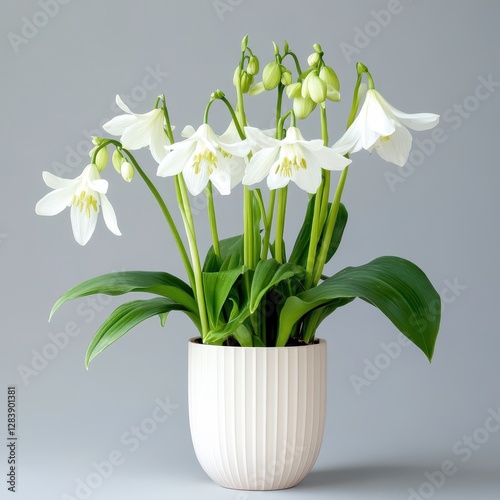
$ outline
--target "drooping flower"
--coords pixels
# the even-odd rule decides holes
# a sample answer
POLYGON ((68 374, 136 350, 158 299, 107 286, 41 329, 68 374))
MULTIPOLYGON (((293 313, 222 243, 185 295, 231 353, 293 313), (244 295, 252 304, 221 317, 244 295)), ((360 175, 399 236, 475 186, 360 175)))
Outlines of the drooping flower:
POLYGON ((190 126, 185 127, 182 134, 186 139, 166 147, 171 151, 163 160, 158 167, 157 175, 161 177, 173 176, 182 172, 187 188, 192 195, 196 196, 204 190, 210 180, 219 192, 223 195, 229 194, 232 187, 240 181, 244 170, 244 157, 252 150, 249 141, 234 141, 235 137, 230 128, 219 138, 208 124, 202 124, 196 131, 190 126))
POLYGON ((54 190, 42 198, 36 205, 35 210, 38 215, 49 216, 55 215, 61 212, 67 207, 71 207, 70 213, 73 232, 76 241, 81 245, 85 245, 90 239, 95 229, 98 217, 99 207, 101 206, 105 223, 111 232, 117 235, 121 235, 114 210, 106 196, 108 182, 100 177, 97 167, 93 164, 89 164, 84 170, 81 175, 74 179, 63 179, 44 170, 42 177, 47 186, 54 190))
POLYGON ((154 160, 160 163, 167 153, 165 146, 170 143, 164 129, 165 123, 165 117, 162 109, 156 109, 144 114, 134 114, 118 95, 116 97, 116 103, 126 114, 117 116, 112 119, 103 125, 103 129, 111 135, 121 136, 121 143, 125 149, 136 150, 145 147, 149 147, 154 160))
POLYGON ((358 115, 343 136, 334 146, 344 153, 352 153, 364 148, 370 152, 375 149, 383 159, 402 167, 408 159, 412 144, 412 136, 406 127, 418 131, 430 129, 437 125, 439 121, 439 115, 429 113, 407 114, 395 108, 385 100, 381 94, 375 89, 369 89, 366 94, 365 100, 358 115))
POLYGON ((267 177, 267 184, 270 190, 285 187, 291 181, 295 182, 300 188, 312 194, 316 192, 322 182, 322 169, 333 170, 343 170, 351 161, 340 154, 333 148, 324 147, 322 140, 306 141, 297 127, 288 127, 285 139, 279 140, 269 137, 256 128, 250 127, 244 127, 248 139, 263 148, 254 154, 247 167, 243 181, 244 185, 253 185, 267 177))

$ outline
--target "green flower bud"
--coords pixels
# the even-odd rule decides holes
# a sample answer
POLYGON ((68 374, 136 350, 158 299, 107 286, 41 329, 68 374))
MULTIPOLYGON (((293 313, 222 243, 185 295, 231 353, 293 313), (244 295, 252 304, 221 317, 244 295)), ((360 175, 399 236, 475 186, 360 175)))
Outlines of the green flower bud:
POLYGON ((286 70, 282 72, 281 79, 281 83, 285 86, 290 85, 292 82, 292 75, 291 71, 287 70, 286 70))
POLYGON ((234 72, 233 77, 233 84, 236 88, 239 84, 241 72, 241 71, 239 66, 237 66, 234 72))
POLYGON ((277 87, 280 82, 281 78, 281 66, 276 62, 271 62, 265 66, 262 76, 262 80, 265 90, 271 90, 277 87))
POLYGON ((289 52, 289 45, 287 41, 285 39, 284 42, 284 52, 287 53, 289 52))
POLYGON ((250 96, 257 95, 265 91, 265 90, 264 86, 262 82, 259 82, 250 88, 248 93, 250 96))
POLYGON ((241 51, 243 52, 247 49, 248 43, 248 34, 244 36, 241 42, 241 51))
POLYGON ((106 141, 106 139, 100 138, 96 136, 92 136, 92 143, 96 146, 98 146, 106 141))
POLYGON ((99 171, 103 171, 106 167, 108 162, 108 154, 107 149, 108 148, 104 147, 98 151, 96 156, 95 163, 96 166, 99 171))
POLYGON ((331 68, 327 66, 323 66, 320 71, 319 76, 327 85, 332 87, 336 90, 339 91, 340 89, 340 85, 339 80, 334 70, 331 68))
POLYGON ((125 161, 123 156, 119 150, 117 149, 116 148, 112 155, 112 163, 115 169, 118 173, 121 173, 121 168, 124 161, 125 161))
POLYGON ((325 82, 321 79, 314 73, 311 73, 307 78, 307 83, 308 91, 312 100, 316 103, 321 103, 326 100, 327 92, 327 86, 325 82))
POLYGON ((323 52, 321 47, 320 44, 316 43, 313 44, 313 48, 317 53, 321 53, 323 52))
POLYGON ((253 76, 258 74, 259 70, 259 61, 257 57, 253 55, 252 55, 249 60, 247 67, 247 72, 251 75, 253 76))
POLYGON ((275 56, 279 55, 279 48, 275 42, 273 40, 274 53, 275 56))
POLYGON ((319 53, 315 52, 314 52, 310 54, 307 59, 307 64, 308 62, 309 66, 316 66, 320 60, 321 59, 319 53))
POLYGON ((243 93, 247 93, 249 90, 251 85, 252 85, 254 77, 250 75, 245 71, 242 72, 241 83, 241 89, 243 93))
POLYGON ((366 73, 368 72, 368 68, 362 63, 358 61, 356 67, 358 74, 366 73))
POLYGON ((219 99, 226 96, 225 95, 224 92, 218 89, 211 94, 211 98, 214 99, 219 99))
POLYGON ((287 86, 286 89, 287 96, 290 98, 295 98, 301 96, 301 92, 302 84, 301 82, 296 82, 287 86))
POLYGON ((339 91, 330 86, 327 86, 327 96, 326 94, 327 99, 328 99, 335 102, 339 102, 341 100, 341 96, 339 91))
POLYGON ((126 182, 131 182, 135 174, 135 170, 133 166, 128 162, 127 163, 126 161, 122 163, 121 168, 121 174, 123 178, 126 182))
POLYGON ((300 97, 295 98, 293 104, 293 110, 297 119, 304 119, 308 117, 311 112, 315 109, 316 103, 312 99, 300 97))

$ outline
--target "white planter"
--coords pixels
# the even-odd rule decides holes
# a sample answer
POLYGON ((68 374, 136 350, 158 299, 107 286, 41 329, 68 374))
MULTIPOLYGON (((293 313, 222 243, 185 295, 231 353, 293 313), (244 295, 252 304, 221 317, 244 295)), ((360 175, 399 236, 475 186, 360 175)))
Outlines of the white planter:
POLYGON ((321 339, 315 344, 305 346, 272 348, 258 347, 249 348, 205 345, 192 338, 189 342, 188 359, 189 417, 193 444, 198 459, 205 472, 218 484, 228 488, 250 490, 272 490, 290 488, 299 483, 312 469, 320 450, 324 429, 326 409, 326 341, 321 339))

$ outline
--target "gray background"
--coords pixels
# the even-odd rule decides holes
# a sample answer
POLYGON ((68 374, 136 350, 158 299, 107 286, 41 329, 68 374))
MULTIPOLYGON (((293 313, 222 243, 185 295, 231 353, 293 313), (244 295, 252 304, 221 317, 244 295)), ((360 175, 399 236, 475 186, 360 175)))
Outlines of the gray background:
MULTIPOLYGON (((499 412, 498 251, 498 119, 500 90, 494 86, 482 102, 473 97, 481 78, 500 81, 498 24, 500 5, 493 1, 275 1, 225 0, 219 1, 68 1, 24 42, 12 43, 27 21, 44 22, 41 5, 35 1, 4 1, 0 19, 2 75, 1 109, 2 167, 0 206, 1 318, 1 436, 5 436, 6 385, 17 384, 19 401, 19 470, 17 499, 33 500, 76 498, 77 481, 94 472, 92 462, 103 462, 117 449, 125 461, 91 493, 91 499, 252 498, 407 499, 411 488, 437 499, 500 498, 500 432, 485 434, 481 430, 491 410, 499 412), (342 81, 344 102, 330 107, 331 137, 338 137, 346 120, 357 58, 369 66, 379 90, 397 107, 409 112, 429 111, 442 114, 443 142, 414 147, 413 166, 400 170, 365 152, 355 155, 344 198, 351 215, 343 244, 330 270, 361 264, 381 255, 392 254, 410 258, 425 270, 446 301, 434 362, 430 366, 416 347, 408 346, 367 385, 356 391, 352 381, 384 351, 382 345, 398 340, 397 330, 375 309, 357 300, 324 323, 320 334, 329 341, 329 390, 328 418, 322 451, 312 474, 293 491, 270 493, 240 493, 219 488, 206 477, 197 462, 190 441, 187 411, 186 340, 196 332, 183 316, 172 314, 164 330, 151 319, 100 356, 87 373, 82 362, 91 334, 121 300, 93 303, 82 300, 66 305, 48 325, 47 315, 56 297, 71 286, 97 274, 123 269, 180 270, 182 265, 156 205, 138 178, 129 186, 109 167, 105 173, 123 237, 109 234, 101 219, 92 241, 82 249, 73 240, 67 211, 58 217, 39 218, 33 206, 48 190, 40 179, 42 170, 57 172, 65 164, 67 177, 75 177, 86 164, 85 149, 89 149, 88 133, 116 114, 113 103, 118 91, 138 113, 149 111, 158 93, 167 92, 172 120, 179 132, 185 124, 199 124, 210 92, 220 87, 232 98, 231 77, 238 60, 240 39, 246 32, 262 66, 272 57, 271 39, 281 43, 285 37, 304 61, 316 41, 321 43, 342 81), (159 397, 179 407, 133 452, 121 436, 151 418, 159 397), (422 483, 449 458, 458 467, 442 486, 431 490, 422 483), (458 454, 454 444, 472 434, 483 442, 470 455, 458 454), (80 333, 54 352, 49 335, 73 328, 80 333), (151 90, 145 90, 142 83, 149 69, 161 70, 151 90), (375 13, 390 8, 398 10, 385 25, 375 13), (388 171, 403 180, 391 188, 387 180, 388 171), (41 361, 36 353, 46 353, 54 359, 41 361), (347 44, 358 52, 346 57, 347 44), (370 33, 363 41, 359 31, 370 33)), ((232 198, 216 198, 222 236, 240 232, 240 189, 232 198)), ((273 97, 252 98, 250 117, 255 125, 268 128, 273 119, 273 97)), ((292 188, 286 236, 291 241, 302 217, 306 195, 292 188)), ((210 241, 203 209, 195 217, 202 242, 210 241)), ((212 113, 214 127, 221 131, 228 119, 221 106, 212 113)), ((310 139, 318 134, 317 115, 302 128, 310 139)), ((137 156, 152 174, 157 168, 146 151, 137 156)), ((172 182, 157 179, 174 208, 172 182)), ((6 455, 2 437, 0 469, 4 478, 6 455)), ((433 136, 429 131, 413 134, 420 142, 433 136)), ((8 498, 3 478, 0 497, 8 498)))

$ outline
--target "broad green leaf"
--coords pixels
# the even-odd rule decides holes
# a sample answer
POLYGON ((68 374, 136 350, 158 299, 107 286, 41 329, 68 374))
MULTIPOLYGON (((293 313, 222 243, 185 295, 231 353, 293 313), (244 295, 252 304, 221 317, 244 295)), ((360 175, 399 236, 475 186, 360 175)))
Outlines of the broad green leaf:
POLYGON ((202 275, 205 298, 205 300, 211 330, 219 325, 219 318, 223 307, 233 286, 236 281, 243 273, 245 268, 241 266, 235 269, 230 269, 225 271, 213 272, 203 272, 202 275))
POLYGON ((318 307, 335 305, 338 300, 361 298, 378 308, 387 316, 398 329, 423 351, 431 361, 440 323, 441 302, 439 295, 423 272, 414 264, 404 259, 396 257, 381 257, 363 266, 346 268, 316 287, 301 293, 295 297, 288 298, 281 312, 277 345, 285 345, 294 324, 307 313, 318 307))
POLYGON ((103 294, 115 296, 133 292, 143 292, 155 294, 169 298, 182 305, 188 310, 197 315, 198 315, 198 307, 191 288, 182 280, 168 273, 162 272, 134 271, 123 271, 99 276, 80 283, 65 293, 57 300, 52 309, 49 320, 59 307, 66 302, 73 299, 95 294, 103 294))
POLYGON ((137 300, 120 305, 105 321, 98 330, 90 344, 87 351, 85 362, 87 368, 92 360, 100 353, 144 320, 157 315, 165 315, 174 310, 185 310, 185 307, 167 298, 156 298, 148 300, 137 300))
POLYGON ((216 256, 212 245, 207 253, 203 267, 203 272, 214 272, 219 271, 224 262, 224 269, 230 269, 243 265, 243 235, 239 235, 224 239, 219 241, 220 253, 220 259, 216 256))
POLYGON ((235 330, 233 334, 236 339, 242 347, 252 347, 253 345, 253 337, 251 333, 247 327, 243 324, 240 327, 235 330))
POLYGON ((303 268, 290 263, 280 264, 274 259, 258 261, 252 280, 250 299, 250 312, 254 313, 260 302, 268 290, 282 281, 304 273, 303 268))
MULTIPOLYGON (((309 201, 303 223, 298 235, 290 257, 289 262, 304 266, 306 265, 310 239, 316 194, 309 201)), ((348 214, 344 205, 340 204, 338 213, 332 236, 327 254, 326 263, 330 260, 339 247, 345 227, 347 222, 348 214)), ((318 243, 318 250, 322 242, 322 236, 318 243)))

